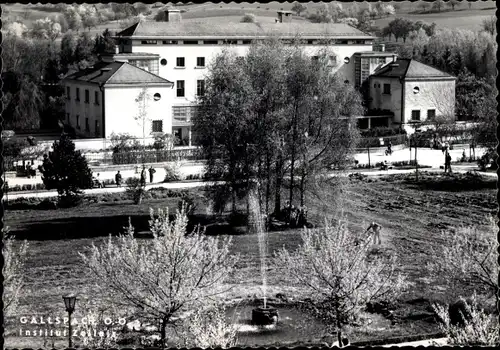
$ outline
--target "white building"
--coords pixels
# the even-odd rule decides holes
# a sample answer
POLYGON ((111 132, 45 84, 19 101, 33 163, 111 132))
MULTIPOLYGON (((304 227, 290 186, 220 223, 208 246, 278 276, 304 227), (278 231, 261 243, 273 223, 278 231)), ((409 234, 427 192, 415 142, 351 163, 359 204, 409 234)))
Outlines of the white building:
POLYGON ((161 132, 174 135, 182 145, 192 145, 191 120, 196 104, 197 97, 204 92, 207 68, 212 60, 224 49, 230 48, 239 56, 245 56, 253 42, 275 36, 287 43, 300 37, 304 51, 313 57, 326 46, 334 53, 335 62, 332 69, 342 76, 345 82, 364 90, 369 102, 369 110, 384 111, 389 113, 374 113, 359 117, 359 126, 363 129, 379 126, 405 127, 410 120, 424 120, 426 116, 453 114, 455 78, 419 62, 407 60, 397 60, 397 54, 386 52, 383 46, 374 49, 374 38, 346 24, 336 23, 291 23, 291 12, 279 11, 276 23, 213 23, 182 21, 180 10, 166 10, 166 22, 141 21, 115 35, 117 45, 115 54, 102 58, 102 62, 87 72, 76 73, 64 80, 69 97, 66 107, 68 121, 82 136, 110 138, 111 133, 127 133, 142 137, 142 132, 134 118, 138 112, 135 99, 146 82, 152 95, 158 94, 162 99, 150 101, 148 113, 150 122, 146 129, 151 133, 161 132), (92 103, 77 101, 77 90, 86 99, 87 90, 92 103), (390 94, 381 88, 390 84, 390 94))
POLYGON ((172 127, 171 120, 172 96, 173 83, 163 78, 124 62, 100 62, 93 67, 70 75, 63 80, 66 93, 66 123, 72 126, 79 136, 90 138, 104 138, 109 139, 112 133, 127 133, 138 138, 150 138, 163 133, 170 133, 172 127), (141 115, 141 105, 144 100, 146 113, 141 115), (147 99, 138 98, 145 88, 147 99))
MULTIPOLYGON (((238 56, 245 56, 253 41, 265 39, 271 36, 277 36, 284 41, 290 41, 298 37, 304 42, 303 49, 312 56, 326 45, 335 54, 336 62, 334 70, 341 74, 346 82, 355 84, 355 55, 364 52, 372 52, 374 37, 345 24, 337 23, 311 23, 305 22, 295 23, 291 22, 291 12, 281 10, 275 23, 213 23, 182 21, 180 10, 166 10, 167 22, 140 22, 124 30, 116 35, 117 45, 117 52, 112 59, 119 61, 125 61, 143 68, 175 83, 175 90, 173 95, 172 124, 172 133, 182 140, 190 141, 191 116, 196 105, 196 96, 203 93, 207 66, 223 49, 230 47, 238 56)), ((382 57, 394 56, 381 52, 382 57)))
MULTIPOLYGON (((396 61, 376 71, 369 79, 369 99, 370 109, 391 111, 394 115, 387 119, 388 126, 402 127, 411 132, 413 128, 411 124, 435 119, 437 117, 444 117, 450 120, 455 120, 455 86, 456 78, 446 73, 412 59, 397 59, 396 61)), ((373 126, 368 124, 367 129, 373 126)))

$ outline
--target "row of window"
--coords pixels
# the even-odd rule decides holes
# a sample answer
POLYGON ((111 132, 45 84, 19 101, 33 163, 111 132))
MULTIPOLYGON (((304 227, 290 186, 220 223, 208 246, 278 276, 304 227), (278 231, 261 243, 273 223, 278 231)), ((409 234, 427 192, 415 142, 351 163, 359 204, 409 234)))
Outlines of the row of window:
MULTIPOLYGON (((383 94, 391 95, 391 85, 389 84, 383 84, 383 94)), ((414 94, 418 94, 420 91, 419 87, 417 86, 413 88, 413 92, 414 94)), ((374 84, 374 88, 379 88, 382 86, 379 84, 374 84)))
MULTIPOLYGON (((414 121, 420 121, 421 119, 421 115, 420 110, 412 110, 411 115, 411 119, 414 121)), ((428 109, 427 112, 427 120, 434 120, 436 115, 436 110, 434 109, 428 109)))
MULTIPOLYGON (((96 135, 98 135, 100 131, 99 125, 99 121, 97 120, 95 120, 94 125, 94 131, 96 135)), ((90 132, 90 125, 89 118, 85 118, 85 130, 86 132, 90 132)), ((80 130, 81 129, 80 120, 80 115, 76 115, 76 129, 80 130)), ((69 113, 67 113, 67 118, 69 124, 70 122, 70 117, 71 117, 69 113)))
MULTIPOLYGON (((253 40, 247 40, 229 39, 227 40, 141 40, 141 45, 156 45, 160 44, 167 45, 177 45, 181 44, 186 45, 237 45, 251 45, 253 40)), ((366 44, 371 45, 373 41, 359 39, 357 40, 333 39, 328 40, 322 39, 311 39, 307 40, 300 40, 299 44, 316 45, 362 45, 366 44)), ((294 44, 294 39, 280 39, 285 44, 294 44)), ((255 39, 258 41, 263 39, 255 39)))
MULTIPOLYGON (((94 102, 95 106, 100 104, 99 93, 98 91, 94 91, 94 102)), ((85 95, 84 103, 90 103, 90 91, 86 88, 84 93, 85 95)), ((67 100, 71 100, 71 89, 68 85, 66 88, 66 96, 67 100)), ((80 101, 80 88, 76 87, 75 99, 76 101, 80 101)))
MULTIPOLYGON (((157 133, 163 132, 163 120, 153 120, 152 123, 152 132, 157 133)), ((99 121, 95 119, 94 124, 94 130, 96 137, 100 132, 100 128, 99 121)), ((85 118, 85 132, 91 132, 89 118, 85 118)), ((80 120, 80 115, 76 115, 76 129, 80 130, 81 129, 80 120)), ((70 123, 70 119, 71 117, 69 113, 67 113, 67 117, 68 123, 70 123)))
MULTIPOLYGON (((177 80, 176 83, 176 96, 179 97, 185 97, 185 80, 177 80)), ((197 90, 196 95, 199 96, 203 96, 205 92, 205 80, 197 80, 197 90)))
MULTIPOLYGON (((203 68, 205 67, 205 57, 197 57, 196 60, 196 67, 203 68)), ((185 57, 177 57, 176 60, 176 67, 185 67, 185 57)), ((163 57, 160 61, 160 63, 162 66, 166 66, 167 64, 167 60, 164 58, 163 57)))

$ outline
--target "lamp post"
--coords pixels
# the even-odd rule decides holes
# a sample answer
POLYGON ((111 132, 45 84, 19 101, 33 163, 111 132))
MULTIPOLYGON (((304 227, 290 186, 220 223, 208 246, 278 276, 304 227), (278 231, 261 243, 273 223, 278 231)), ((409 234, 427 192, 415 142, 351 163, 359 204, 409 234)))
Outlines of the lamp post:
POLYGON ((68 312, 69 332, 68 338, 69 344, 69 348, 72 348, 72 331, 71 316, 75 309, 76 300, 77 300, 76 296, 73 294, 68 294, 70 295, 63 296, 64 304, 65 302, 66 311, 68 312))

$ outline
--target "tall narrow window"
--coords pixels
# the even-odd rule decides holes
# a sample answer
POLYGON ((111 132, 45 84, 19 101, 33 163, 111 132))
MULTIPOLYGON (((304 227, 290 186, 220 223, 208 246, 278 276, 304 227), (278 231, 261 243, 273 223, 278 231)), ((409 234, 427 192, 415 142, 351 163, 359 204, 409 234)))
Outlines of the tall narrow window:
POLYGON ((197 95, 199 96, 203 96, 205 92, 205 80, 197 80, 197 95))
POLYGON ((70 100, 71 99, 70 92, 71 90, 69 86, 67 86, 66 89, 66 94, 67 100, 70 100))
POLYGON ((89 132, 90 130, 89 118, 85 118, 85 131, 89 132))
POLYGON ((80 129, 80 116, 78 115, 76 115, 76 128, 79 129, 80 129))
POLYGON ((155 133, 159 133, 163 132, 163 121, 161 120, 153 120, 152 123, 152 132, 155 133))
POLYGON ((99 125, 99 121, 97 120, 95 120, 95 135, 96 137, 99 136, 100 130, 99 125))
POLYGON ((197 67, 205 67, 205 57, 197 57, 197 67))
POLYGON ((183 57, 177 57, 176 60, 176 66, 179 67, 185 67, 185 58, 183 57))
POLYGON ((99 99, 99 92, 97 91, 95 91, 94 96, 94 101, 95 105, 99 105, 100 104, 99 99))
POLYGON ((85 100, 84 102, 88 104, 90 99, 90 94, 88 89, 85 89, 85 100))
POLYGON ((80 101, 80 89, 78 88, 76 88, 76 101, 80 101))
POLYGON ((427 119, 430 120, 434 120, 436 115, 436 113, 435 109, 431 109, 427 110, 427 119))
POLYGON ((391 93, 391 85, 389 84, 383 84, 383 94, 387 94, 390 95, 391 93))
POLYGON ((412 110, 411 115, 411 119, 415 121, 420 121, 420 110, 412 110))
POLYGON ((185 97, 185 81, 183 80, 178 80, 177 83, 177 97, 185 97))

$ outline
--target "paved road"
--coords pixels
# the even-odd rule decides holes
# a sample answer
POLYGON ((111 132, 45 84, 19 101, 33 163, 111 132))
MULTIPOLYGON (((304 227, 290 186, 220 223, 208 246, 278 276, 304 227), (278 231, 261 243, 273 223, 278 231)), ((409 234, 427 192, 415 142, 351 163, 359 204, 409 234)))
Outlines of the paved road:
POLYGON ((446 346, 448 342, 447 343, 447 338, 435 338, 437 339, 433 339, 418 341, 410 342, 395 344, 391 344, 383 345, 382 347, 396 347, 411 346, 411 347, 418 346, 446 346))
MULTIPOLYGON (((202 187, 223 182, 186 181, 179 181, 181 182, 158 183, 146 184, 146 190, 159 187, 167 189, 185 189, 202 187)), ((338 175, 343 176, 347 176, 353 173, 359 173, 368 176, 376 176, 396 174, 408 174, 413 173, 416 169, 391 169, 387 170, 353 170, 339 174, 332 174, 332 176, 338 175)), ((24 191, 20 192, 8 193, 8 200, 13 200, 19 198, 44 198, 57 196, 57 191, 49 191, 41 190, 32 192, 24 191)), ((117 187, 115 185, 111 185, 105 188, 84 190, 84 194, 92 194, 115 193, 124 192, 127 186, 117 187)), ((477 167, 473 165, 463 165, 453 167, 453 172, 463 173, 477 169, 477 167)), ((438 168, 428 168, 422 171, 441 173, 444 171, 438 168)), ((497 177, 497 174, 491 172, 487 173, 481 172, 481 174, 486 176, 497 177)))

